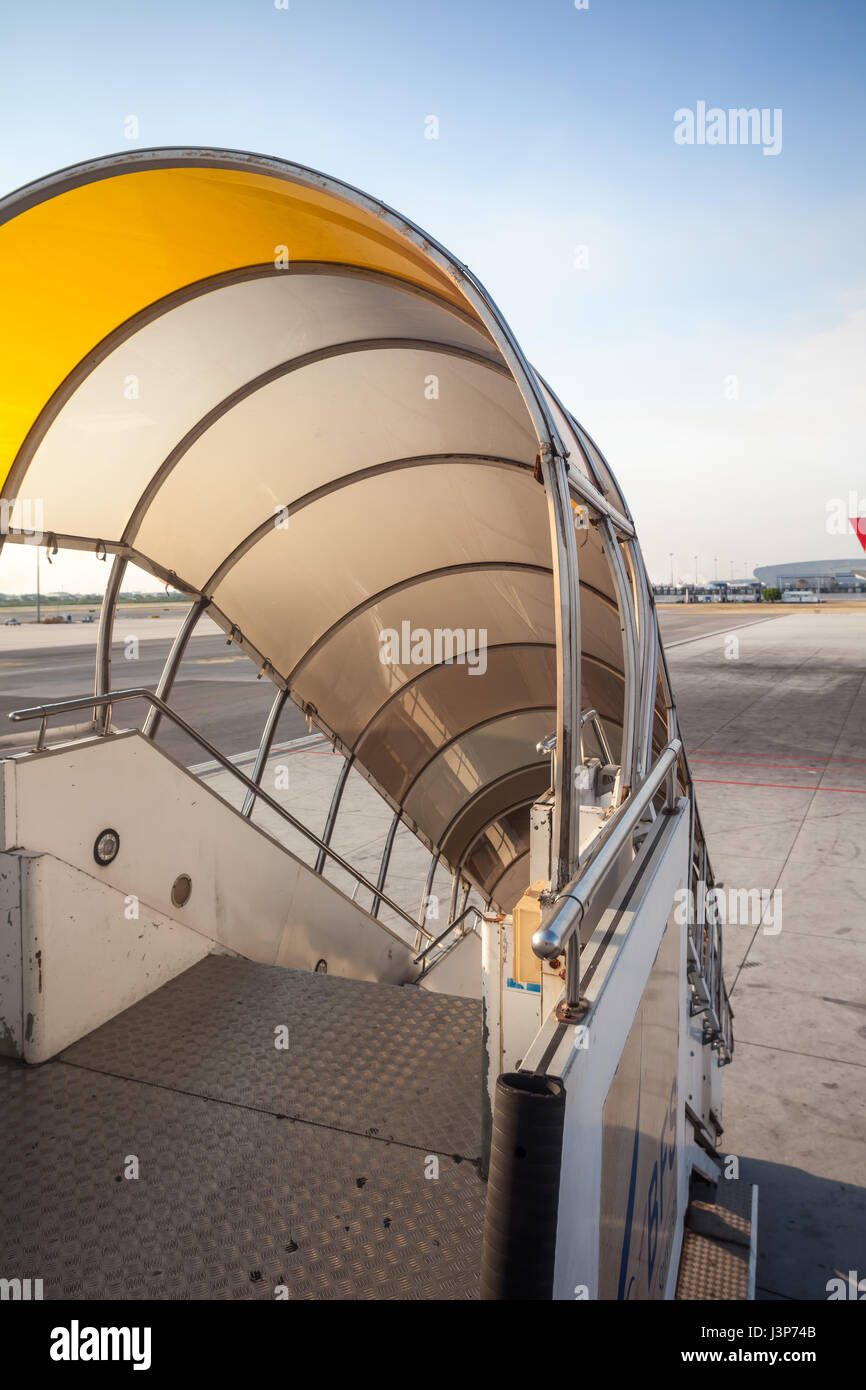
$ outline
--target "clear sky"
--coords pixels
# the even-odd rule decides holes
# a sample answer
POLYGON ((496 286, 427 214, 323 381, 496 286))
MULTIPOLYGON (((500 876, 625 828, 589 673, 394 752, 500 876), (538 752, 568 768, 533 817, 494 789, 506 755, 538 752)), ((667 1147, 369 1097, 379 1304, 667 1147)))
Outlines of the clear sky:
MULTIPOLYGON (((602 446, 627 495, 653 578, 683 578, 723 576, 765 563, 857 555, 857 537, 827 532, 828 507, 854 493, 866 514, 866 429, 863 409, 866 350, 866 191, 863 184, 865 0, 591 0, 585 10, 566 0, 294 0, 283 10, 271 0, 154 0, 141 4, 5 0, 0 11, 0 184, 3 192, 70 163, 122 149, 188 143, 254 150, 317 167, 377 195, 424 227, 472 268, 493 294, 528 354, 602 446), (766 155, 762 145, 675 143, 675 111, 708 107, 781 110, 780 152, 766 155), (139 139, 125 140, 124 121, 138 117, 139 139), (439 139, 425 139, 425 121, 438 117, 439 139)), ((0 588, 32 588, 33 554, 9 545, 0 564, 0 588)), ((58 557, 51 578, 75 590, 105 573, 89 559, 58 557)))

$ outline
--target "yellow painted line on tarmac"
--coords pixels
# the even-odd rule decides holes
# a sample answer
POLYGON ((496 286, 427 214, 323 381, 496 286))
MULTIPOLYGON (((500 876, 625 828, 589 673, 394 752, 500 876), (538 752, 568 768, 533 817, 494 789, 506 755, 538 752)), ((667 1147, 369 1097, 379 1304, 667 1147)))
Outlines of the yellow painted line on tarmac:
POLYGON ((248 661, 246 656, 231 656, 195 659, 187 663, 191 665, 210 664, 219 664, 242 661, 248 661))

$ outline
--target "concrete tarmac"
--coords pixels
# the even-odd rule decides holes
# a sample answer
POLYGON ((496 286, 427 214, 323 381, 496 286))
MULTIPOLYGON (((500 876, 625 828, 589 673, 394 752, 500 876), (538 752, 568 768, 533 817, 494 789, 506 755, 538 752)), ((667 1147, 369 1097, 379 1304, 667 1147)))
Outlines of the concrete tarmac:
MULTIPOLYGON (((717 881, 761 899, 757 912, 726 925, 724 963, 734 1011, 735 1058, 724 1074, 723 1152, 738 1158, 740 1179, 759 1185, 757 1297, 772 1300, 827 1299, 827 1281, 866 1268, 866 700, 866 612, 709 606, 659 610, 680 719, 717 881)), ((174 696, 179 711, 225 752, 236 754, 255 748, 273 689, 217 630, 193 638, 174 696)), ((1 711, 92 689, 94 631, 89 629, 0 629, 1 711)), ((359 776, 348 789, 334 845, 369 876, 375 873, 389 816, 359 776)), ((287 804, 320 831, 340 763, 324 744, 274 756, 291 763, 287 804)), ((143 622, 137 657, 124 656, 126 624, 114 648, 115 686, 155 685, 180 615, 143 622)), ((398 901, 414 911, 425 856, 409 833, 400 833, 387 886, 398 901)), ((164 747, 189 764, 201 763, 202 752, 163 730, 164 747)), ((285 742, 306 732, 301 714, 289 706, 277 740, 285 742)), ((213 788, 238 801, 243 793, 226 773, 205 773, 213 788)), ((286 836, 285 821, 261 807, 255 819, 279 839, 286 836)), ((307 859, 312 852, 299 838, 291 847, 307 859)), ((433 890, 447 895, 447 878, 433 890)))
POLYGON ((669 648, 669 665, 712 863, 727 889, 764 890, 763 912, 727 925, 724 936, 725 972, 734 1013, 735 1058, 724 1074, 724 1152, 740 1157, 740 1177, 759 1186, 757 1297, 767 1299, 827 1299, 827 1280, 865 1269, 866 1229, 866 613, 792 610, 783 621, 769 622, 669 648))
MULTIPOLYGON (((256 667, 236 648, 228 646, 225 634, 209 619, 203 618, 192 637, 173 690, 172 703, 182 717, 204 734, 221 751, 231 756, 256 747, 274 691, 268 680, 258 680, 256 667)), ((9 736, 22 733, 28 725, 6 723, 10 711, 88 694, 93 690, 97 624, 76 624, 0 626, 0 747, 9 746, 9 736)), ((112 648, 113 689, 142 686, 154 690, 184 615, 182 610, 148 617, 135 612, 118 615, 112 648)), ((667 648, 711 632, 727 632, 755 623, 790 615, 783 609, 762 610, 756 605, 692 605, 659 609, 660 628, 667 648)), ((203 761, 201 750, 167 723, 159 734, 160 746, 187 765, 203 761)), ((280 720, 279 738, 286 741, 306 733, 305 719, 289 701, 280 720)), ((146 712, 143 701, 115 707, 114 723, 140 724, 146 712)))

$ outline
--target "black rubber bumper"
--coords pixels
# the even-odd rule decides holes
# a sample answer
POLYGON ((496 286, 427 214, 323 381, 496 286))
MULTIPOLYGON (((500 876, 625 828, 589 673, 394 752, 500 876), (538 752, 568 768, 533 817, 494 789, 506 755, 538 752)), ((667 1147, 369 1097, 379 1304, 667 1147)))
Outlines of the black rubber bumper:
POLYGON ((481 1270, 481 1298, 487 1300, 548 1300, 552 1298, 564 1119, 566 1095, 563 1081, 554 1077, 518 1072, 500 1075, 496 1083, 481 1270))

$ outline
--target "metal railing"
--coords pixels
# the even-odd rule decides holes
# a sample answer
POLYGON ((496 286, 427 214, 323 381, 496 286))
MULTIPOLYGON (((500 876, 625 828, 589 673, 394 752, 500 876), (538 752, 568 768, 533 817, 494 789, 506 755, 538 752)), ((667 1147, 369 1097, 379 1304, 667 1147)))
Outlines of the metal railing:
POLYGON ((614 761, 612 753, 598 712, 592 708, 587 710, 581 715, 580 724, 581 734, 585 724, 589 723, 593 730, 604 760, 607 765, 612 765, 614 761))
MULTIPOLYGON (((232 774, 257 799, 263 802, 318 848, 320 856, 324 855, 333 860, 356 881, 356 888, 363 887, 369 891, 376 903, 383 902, 411 927, 414 936, 417 932, 432 942, 432 935, 419 922, 389 897, 379 885, 373 883, 259 786, 158 696, 146 688, 134 688, 103 695, 91 695, 10 712, 8 718, 14 722, 39 719, 41 723, 34 751, 43 751, 48 720, 55 715, 82 709, 105 709, 104 726, 105 734, 110 729, 112 705, 134 699, 143 699, 190 738, 224 769, 232 774)), ((380 926, 403 945, 409 944, 386 924, 379 922, 380 926)))
MULTIPOLYGON (((581 738, 581 757, 583 757, 583 747, 582 736, 584 726, 589 722, 593 730, 605 763, 611 765, 614 761, 610 746, 599 715, 595 709, 591 708, 582 713, 579 723, 581 738)), ((557 743, 556 733, 552 732, 536 743, 536 750, 539 754, 550 753, 552 760, 556 753, 557 743)))
POLYGON ((733 1054, 732 1012, 723 976, 722 961, 722 925, 716 910, 708 911, 707 893, 714 885, 707 881, 707 855, 704 847, 697 891, 693 893, 694 912, 690 915, 688 946, 688 977, 692 992, 690 1012, 692 1016, 703 1015, 703 1041, 718 1051, 721 1065, 731 1062, 733 1054))
POLYGON ((674 806, 676 799, 677 764, 682 750, 681 740, 675 739, 664 749, 640 786, 622 803, 601 832, 588 862, 553 901, 552 910, 532 939, 533 952, 542 959, 552 959, 566 951, 566 975, 565 998, 559 1012, 562 1021, 572 1021, 580 999, 579 927, 603 884, 616 865, 622 852, 662 785, 668 780, 667 805, 674 806))
MULTIPOLYGON (((437 946, 471 914, 475 913, 480 921, 483 917, 483 913, 476 905, 470 904, 461 911, 458 916, 448 923, 444 930, 436 937, 430 940, 424 950, 414 957, 414 964, 423 964, 422 976, 450 950, 451 946, 445 948, 437 959, 432 963, 427 960, 428 954, 437 946)), ((475 930, 475 927, 464 929, 450 945, 454 945, 467 934, 468 930, 475 930)))

